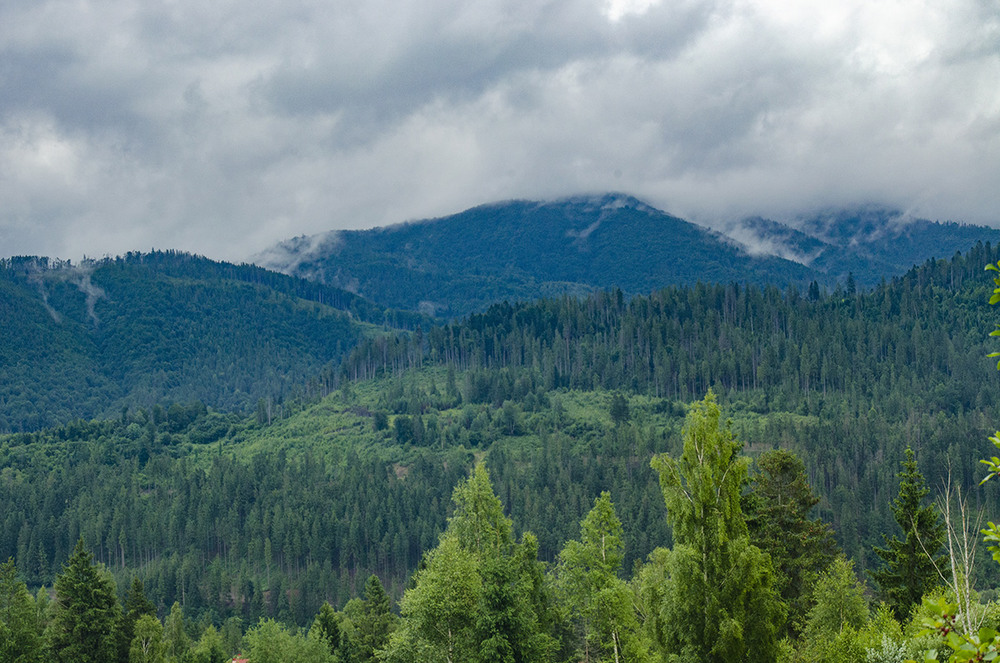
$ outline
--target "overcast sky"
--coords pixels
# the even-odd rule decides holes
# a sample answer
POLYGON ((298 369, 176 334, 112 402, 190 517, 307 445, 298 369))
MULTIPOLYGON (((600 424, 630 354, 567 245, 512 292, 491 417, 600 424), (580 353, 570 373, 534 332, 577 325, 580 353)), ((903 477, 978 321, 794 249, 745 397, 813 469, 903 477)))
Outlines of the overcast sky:
POLYGON ((818 207, 877 202, 933 219, 1000 224, 1000 0, 536 0, 4 0, 0 5, 0 255, 38 254, 75 259, 173 247, 221 259, 244 259, 282 239, 339 228, 361 228, 453 213, 483 202, 615 191, 631 193, 666 211, 709 225, 755 213, 779 219, 818 207))

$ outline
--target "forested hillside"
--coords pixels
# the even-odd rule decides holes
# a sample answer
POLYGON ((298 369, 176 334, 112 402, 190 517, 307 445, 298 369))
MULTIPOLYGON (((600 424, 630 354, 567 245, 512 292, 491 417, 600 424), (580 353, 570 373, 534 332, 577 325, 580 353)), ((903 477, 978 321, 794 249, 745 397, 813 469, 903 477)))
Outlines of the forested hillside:
POLYGON ((480 206, 449 217, 363 231, 340 231, 319 242, 314 237, 292 240, 257 259, 263 265, 314 280, 348 288, 385 305, 455 317, 482 310, 494 302, 536 299, 541 296, 576 295, 616 287, 633 294, 644 294, 669 284, 691 285, 711 274, 713 280, 806 285, 814 273, 800 264, 771 256, 753 257, 725 237, 651 207, 629 196, 611 194, 600 197, 583 197, 548 203, 517 201, 480 206))
MULTIPOLYGON (((562 568, 584 553, 570 545, 604 490, 614 502, 614 516, 600 515, 605 528, 620 520, 620 564, 606 572, 657 605, 670 562, 663 550, 686 542, 668 508, 670 461, 688 453, 682 427, 698 426, 719 401, 723 417, 713 424, 750 460, 748 479, 767 482, 775 449, 802 460, 801 471, 819 502, 801 496, 802 515, 830 524, 837 545, 851 561, 829 571, 834 594, 855 592, 855 575, 882 568, 874 547, 901 533, 892 506, 907 448, 934 493, 948 477, 989 514, 1000 513, 1000 497, 991 483, 979 488, 978 459, 988 454, 986 437, 997 426, 1000 379, 986 356, 995 317, 982 267, 1000 258, 997 248, 980 244, 963 257, 929 262, 870 292, 721 285, 670 288, 633 298, 616 291, 493 307, 460 323, 364 337, 340 366, 334 393, 302 391, 271 412, 264 406, 248 417, 196 403, 123 409, 113 417, 0 437, 0 559, 11 557, 29 586, 50 585, 80 540, 125 588, 136 575, 160 618, 177 609, 206 626, 243 630, 263 617, 305 626, 330 602, 351 646, 361 646, 363 615, 383 586, 397 600, 407 587, 444 582, 450 568, 468 564, 485 589, 501 571, 522 574, 508 580, 540 601, 567 601, 562 619, 532 603, 538 660, 570 660, 591 627, 568 616, 590 604, 586 582, 549 597, 544 574, 570 582, 562 568), (496 559, 475 551, 455 521, 464 502, 448 500, 454 487, 464 485, 479 460, 489 469, 489 489, 508 517, 496 559)), ((787 624, 774 612, 767 625, 795 637, 812 623, 813 589, 832 554, 814 552, 809 572, 788 605, 796 606, 787 624)), ((398 661, 414 642, 438 648, 419 624, 418 594, 405 601, 397 639, 378 641, 398 661)), ((641 657, 682 637, 647 614, 620 643, 641 657)), ((754 482, 740 486, 754 546, 775 545, 754 482)), ((995 565, 981 565, 972 576, 987 598, 998 582, 995 565)), ((112 322, 96 308, 98 330, 112 322)), ((341 660, 371 660, 340 651, 341 660)), ((739 519, 728 526, 739 540, 739 519)), ((84 299, 76 316, 88 319, 84 299)))
POLYGON ((746 219, 730 228, 728 236, 658 210, 628 195, 609 194, 545 202, 515 201, 479 206, 451 216, 362 231, 339 231, 288 240, 255 258, 259 264, 301 277, 346 288, 384 304, 454 318, 485 310, 491 304, 588 293, 616 288, 628 295, 645 295, 668 286, 694 286, 696 281, 806 287, 813 281, 831 287, 851 280, 866 290, 931 258, 947 258, 980 242, 1000 242, 1000 231, 991 228, 913 219, 897 211, 874 206, 822 212, 796 219, 796 228, 765 219, 746 219))
POLYGON ((791 222, 794 227, 758 217, 745 219, 729 230, 735 237, 761 249, 804 262, 817 272, 821 283, 844 283, 850 277, 865 288, 875 287, 882 280, 905 273, 914 265, 923 263, 930 258, 947 258, 980 242, 990 242, 995 245, 1000 239, 1000 231, 993 228, 915 218, 900 211, 873 205, 852 208, 828 210, 800 216, 791 222))
MULTIPOLYGON (((998 379, 985 357, 991 320, 981 267, 997 257, 995 249, 981 245, 964 257, 929 263, 870 293, 808 292, 728 285, 675 288, 631 299, 616 292, 496 307, 465 322, 399 336, 381 335, 361 342, 340 369, 347 383, 329 399, 312 404, 307 394, 270 414, 261 410, 248 420, 197 404, 131 409, 106 422, 82 423, 4 439, 5 476, 33 478, 3 483, 3 490, 39 491, 35 498, 9 496, 15 503, 56 510, 9 515, 0 555, 13 554, 37 582, 46 580, 83 530, 104 561, 151 570, 197 545, 200 563, 186 566, 197 577, 211 559, 259 560, 254 571, 267 567, 264 551, 249 553, 250 542, 269 538, 283 577, 334 560, 347 578, 378 569, 398 588, 444 518, 440 494, 485 452, 500 493, 518 524, 539 534, 543 556, 552 556, 596 493, 609 488, 623 507, 629 559, 639 558, 668 533, 658 520, 648 456, 675 446, 685 405, 714 387, 748 452, 783 446, 800 454, 823 501, 819 509, 862 569, 870 563, 868 548, 891 523, 886 501, 903 448, 913 446, 933 486, 950 466, 963 485, 973 485, 982 439, 996 417, 998 379), (253 494, 246 511, 232 512, 232 523, 245 523, 266 485, 280 475, 282 486, 318 485, 298 472, 327 477, 336 500, 366 500, 337 483, 338 470, 372 462, 383 469, 345 473, 344 480, 383 483, 408 491, 426 481, 439 502, 412 506, 412 517, 368 510, 369 527, 334 503, 288 510, 296 515, 340 512, 343 528, 325 536, 310 526, 292 526, 287 534, 241 537, 237 530, 209 535, 171 529, 170 522, 191 524, 228 517, 197 501, 149 500, 154 508, 200 508, 204 516, 153 514, 129 525, 112 515, 142 513, 116 502, 122 494, 138 499, 159 490, 194 497, 210 487, 223 492, 210 498, 230 505, 230 495, 253 494), (627 400, 629 416, 613 422, 607 409, 614 393, 627 400), (110 493, 103 499, 82 490, 101 472, 110 493), (227 487, 224 479, 204 480, 217 471, 252 488, 227 487), (83 499, 91 516, 65 509, 83 499), (444 459, 454 457, 447 474, 438 475, 444 459), (155 538, 144 542, 141 521, 155 538)), ((384 497, 374 501, 399 508, 406 500, 384 497)), ((293 500, 293 494, 274 489, 274 499, 293 500)))
POLYGON ((222 410, 253 408, 259 399, 272 404, 304 386, 307 379, 317 377, 324 366, 337 361, 375 324, 411 327, 420 323, 419 315, 390 312, 343 290, 291 278, 248 265, 229 265, 186 254, 170 253, 132 254, 74 266, 36 258, 16 258, 0 261, 0 317, 5 322, 0 342, 0 431, 35 430, 81 417, 114 416, 123 407, 149 407, 159 403, 200 401, 222 410))

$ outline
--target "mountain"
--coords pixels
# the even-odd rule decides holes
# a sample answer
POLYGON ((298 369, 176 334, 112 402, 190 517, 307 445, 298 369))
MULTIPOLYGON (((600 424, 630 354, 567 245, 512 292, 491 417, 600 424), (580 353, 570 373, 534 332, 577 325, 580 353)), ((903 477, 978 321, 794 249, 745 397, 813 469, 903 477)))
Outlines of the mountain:
POLYGON ((122 408, 151 406, 172 401, 198 401, 223 410, 246 409, 261 399, 279 399, 319 375, 323 367, 335 362, 371 328, 369 323, 398 325, 420 324, 418 315, 390 313, 351 293, 245 265, 237 266, 186 254, 168 253, 137 254, 78 265, 39 258, 12 258, 0 262, 0 316, 5 322, 0 342, 0 431, 32 430, 73 419, 120 414, 122 408))
POLYGON ((647 293, 664 285, 702 282, 808 283, 814 271, 796 262, 772 255, 754 256, 722 235, 670 215, 627 195, 611 194, 599 197, 578 197, 552 202, 513 201, 476 207, 448 217, 362 231, 344 231, 286 242, 255 259, 259 265, 354 291, 384 305, 453 317, 487 308, 492 302, 523 300, 566 293, 577 295, 601 289, 620 288, 627 293, 647 293))
POLYGON ((597 197, 576 197, 550 202, 513 201, 479 206, 451 216, 362 231, 341 231, 286 241, 255 258, 257 263, 272 269, 348 289, 385 305, 450 317, 483 310, 491 303, 565 294, 579 295, 602 289, 619 288, 628 294, 644 294, 668 285, 689 285, 698 282, 733 282, 805 286, 814 280, 832 288, 852 275, 858 285, 872 286, 932 257, 949 257, 982 241, 1000 241, 1000 230, 912 219, 898 212, 877 207, 822 212, 784 224, 756 217, 732 225, 724 234, 684 221, 624 194, 609 194, 597 197))
POLYGON ((829 210, 797 217, 789 225, 758 217, 748 218, 725 231, 746 245, 756 247, 756 251, 771 253, 797 261, 817 271, 817 281, 829 283, 844 282, 850 274, 860 286, 874 286, 882 279, 898 275, 930 258, 949 258, 972 247, 978 242, 1000 243, 1000 229, 914 218, 898 210, 870 205, 847 209, 829 210))

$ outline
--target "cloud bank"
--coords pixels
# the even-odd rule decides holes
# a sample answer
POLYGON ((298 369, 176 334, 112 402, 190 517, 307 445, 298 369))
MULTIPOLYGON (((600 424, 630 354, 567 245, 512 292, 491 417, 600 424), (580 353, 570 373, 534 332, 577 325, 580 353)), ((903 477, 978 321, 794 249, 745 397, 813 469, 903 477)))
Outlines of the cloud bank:
POLYGON ((589 192, 626 191, 672 213, 714 226, 751 213, 785 219, 807 209, 876 202, 934 219, 1000 224, 1000 7, 996 0, 785 2, 774 0, 423 0, 286 0, 143 3, 125 0, 11 0, 0 5, 0 253, 78 257, 173 247, 223 259, 242 260, 284 238, 344 228, 362 228, 451 213, 480 203, 511 198, 548 198, 589 192))

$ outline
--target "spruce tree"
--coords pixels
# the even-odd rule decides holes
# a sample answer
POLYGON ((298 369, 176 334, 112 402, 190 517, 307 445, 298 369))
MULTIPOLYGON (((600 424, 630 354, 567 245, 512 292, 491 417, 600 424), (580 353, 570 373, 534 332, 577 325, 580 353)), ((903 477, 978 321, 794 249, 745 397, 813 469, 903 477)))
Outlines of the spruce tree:
POLYGON ((124 614, 119 631, 119 660, 123 663, 128 663, 131 656, 132 643, 135 633, 135 625, 139 618, 145 615, 156 617, 156 609, 154 604, 146 597, 143 584, 138 577, 133 576, 132 583, 127 596, 124 608, 124 614))
POLYGON ((366 581, 364 589, 364 605, 361 619, 355 625, 357 633, 362 661, 371 661, 375 659, 376 652, 384 648, 388 641, 389 635, 395 625, 390 600, 377 576, 371 575, 366 581))
POLYGON ((0 564, 0 661, 15 663, 31 663, 41 660, 41 641, 35 603, 24 582, 19 579, 13 560, 0 564))
POLYGON ((922 474, 918 469, 913 450, 907 447, 900 477, 899 493, 890 506, 893 514, 904 535, 903 539, 885 536, 886 548, 875 547, 874 551, 884 562, 883 568, 871 572, 871 576, 878 585, 885 600, 898 620, 906 619, 925 594, 940 584, 941 580, 938 570, 946 567, 946 559, 942 551, 947 533, 937 510, 933 505, 923 503, 929 492, 922 474))
POLYGON ((320 638, 326 643, 330 653, 334 655, 340 648, 342 635, 340 621, 335 611, 329 602, 324 602, 315 618, 310 631, 315 631, 320 638))
POLYGON ((118 659, 117 634, 122 616, 113 577, 103 566, 95 564, 92 555, 80 538, 72 553, 55 582, 56 598, 53 606, 53 616, 47 632, 48 640, 54 660, 67 663, 104 663, 118 659))
POLYGON ((781 598, 790 607, 786 634, 793 636, 800 632, 813 601, 813 589, 819 576, 835 557, 837 546, 830 527, 819 519, 810 519, 809 514, 819 500, 810 487, 803 462, 793 453, 779 449, 765 452, 757 459, 750 492, 745 494, 743 504, 751 542, 770 555, 775 571, 775 586, 781 598))

